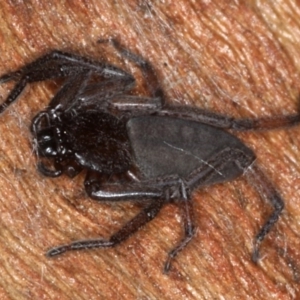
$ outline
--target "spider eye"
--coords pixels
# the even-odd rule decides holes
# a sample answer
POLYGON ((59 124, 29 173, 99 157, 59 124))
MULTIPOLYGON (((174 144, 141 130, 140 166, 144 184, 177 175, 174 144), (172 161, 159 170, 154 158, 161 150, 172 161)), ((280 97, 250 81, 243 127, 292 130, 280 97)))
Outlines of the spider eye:
POLYGON ((55 138, 54 133, 52 128, 41 129, 37 134, 37 140, 38 152, 40 156, 47 157, 53 157, 57 156, 58 152, 57 151, 58 146, 55 138))

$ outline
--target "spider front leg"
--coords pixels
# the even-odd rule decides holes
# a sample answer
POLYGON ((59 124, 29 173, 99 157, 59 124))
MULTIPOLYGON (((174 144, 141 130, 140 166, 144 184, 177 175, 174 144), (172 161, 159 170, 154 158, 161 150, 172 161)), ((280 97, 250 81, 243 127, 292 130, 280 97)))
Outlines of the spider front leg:
POLYGON ((0 106, 0 114, 11 104, 17 99, 28 83, 60 78, 65 78, 79 74, 91 72, 100 76, 105 80, 115 78, 123 82, 127 85, 131 85, 134 79, 130 74, 115 66, 80 56, 55 50, 41 57, 16 71, 5 74, 0 77, 0 84, 13 80, 17 82, 5 101, 0 106))

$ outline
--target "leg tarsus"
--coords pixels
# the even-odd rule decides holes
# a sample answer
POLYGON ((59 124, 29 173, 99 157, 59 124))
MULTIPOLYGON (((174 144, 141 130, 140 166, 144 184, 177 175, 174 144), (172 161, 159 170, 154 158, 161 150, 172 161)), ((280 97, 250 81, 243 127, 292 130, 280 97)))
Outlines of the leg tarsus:
POLYGON ((238 131, 259 130, 269 130, 279 128, 296 125, 300 123, 300 114, 298 113, 299 114, 294 114, 283 116, 278 116, 266 118, 250 119, 233 119, 231 125, 230 129, 232 129, 238 131))
POLYGON ((0 77, 0 84, 2 84, 12 80, 16 80, 20 78, 21 73, 18 71, 14 72, 7 73, 5 74, 0 77))
POLYGON ((271 214, 266 222, 262 227, 256 236, 254 242, 254 247, 252 257, 252 261, 256 263, 259 259, 260 258, 259 251, 259 247, 261 243, 274 225, 278 220, 281 213, 284 208, 284 203, 280 196, 277 193, 273 195, 271 199, 271 203, 274 208, 274 210, 272 214, 271 214))

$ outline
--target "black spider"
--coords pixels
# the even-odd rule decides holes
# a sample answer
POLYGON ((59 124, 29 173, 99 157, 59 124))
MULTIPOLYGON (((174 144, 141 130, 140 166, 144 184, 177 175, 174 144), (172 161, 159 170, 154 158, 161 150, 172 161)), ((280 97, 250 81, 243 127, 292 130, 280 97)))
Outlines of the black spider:
POLYGON ((194 189, 213 184, 232 180, 243 174, 256 189, 268 198, 274 210, 255 238, 252 259, 257 262, 259 255, 259 245, 277 220, 284 206, 284 202, 272 184, 257 166, 254 153, 239 140, 225 129, 240 130, 270 129, 297 124, 300 120, 299 114, 271 118, 249 119, 237 119, 190 107, 168 106, 164 101, 164 95, 154 71, 150 64, 142 58, 121 47, 116 41, 111 41, 116 49, 125 57, 140 67, 145 79, 150 95, 145 97, 129 95, 135 81, 132 75, 113 65, 58 51, 53 51, 16 71, 3 75, 0 79, 0 83, 12 80, 18 82, 0 108, 1 113, 16 99, 28 83, 50 79, 65 78, 64 84, 51 101, 47 109, 38 113, 32 121, 31 130, 37 149, 37 156, 43 160, 38 163, 38 170, 46 176, 55 177, 65 174, 71 177, 86 169, 85 190, 91 198, 100 201, 144 201, 146 205, 141 212, 107 240, 101 239, 77 241, 50 249, 47 256, 55 256, 70 250, 111 247, 123 241, 156 216, 165 203, 178 202, 183 210, 184 236, 180 243, 170 252, 164 268, 165 273, 169 271, 171 261, 191 240, 195 232, 192 217, 192 209, 191 194, 194 189))

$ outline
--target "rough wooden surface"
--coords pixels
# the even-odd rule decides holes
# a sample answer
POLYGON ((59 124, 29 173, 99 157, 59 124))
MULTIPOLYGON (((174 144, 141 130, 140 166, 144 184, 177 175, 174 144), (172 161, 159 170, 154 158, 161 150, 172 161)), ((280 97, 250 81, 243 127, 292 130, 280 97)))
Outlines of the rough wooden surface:
MULTIPOLYGON (((11 107, 0 119, 0 299, 259 299, 300 299, 300 169, 299 156, 300 146, 299 127, 267 133, 244 133, 238 135, 257 153, 258 161, 285 199, 286 208, 280 220, 262 245, 260 262, 256 265, 250 261, 253 238, 270 210, 242 178, 233 182, 197 191, 193 198, 198 231, 193 241, 177 258, 168 276, 161 273, 168 250, 179 240, 181 232, 179 210, 173 206, 166 206, 156 219, 127 241, 114 249, 69 253, 56 259, 48 259, 43 254, 51 246, 86 237, 109 236, 139 210, 132 204, 97 204, 85 195, 81 177, 71 180, 64 178, 54 179, 44 178, 38 174, 28 127, 33 116, 47 105, 56 88, 54 83, 37 83, 27 88, 20 101, 11 107)), ((239 117, 269 116, 295 112, 299 104, 297 99, 300 91, 300 2, 295 0, 276 1, 203 1, 180 0, 154 1, 115 0, 99 1, 2 1, 0 11, 0 74, 13 70, 31 61, 51 49, 66 50, 113 62, 119 61, 114 49, 97 45, 98 38, 116 37, 129 48, 147 58, 155 67, 170 102, 191 104, 239 117)), ((0 95, 3 100, 12 86, 8 84, 0 86, 0 95)), ((139 78, 138 71, 121 62, 122 66, 130 69, 139 78)))

